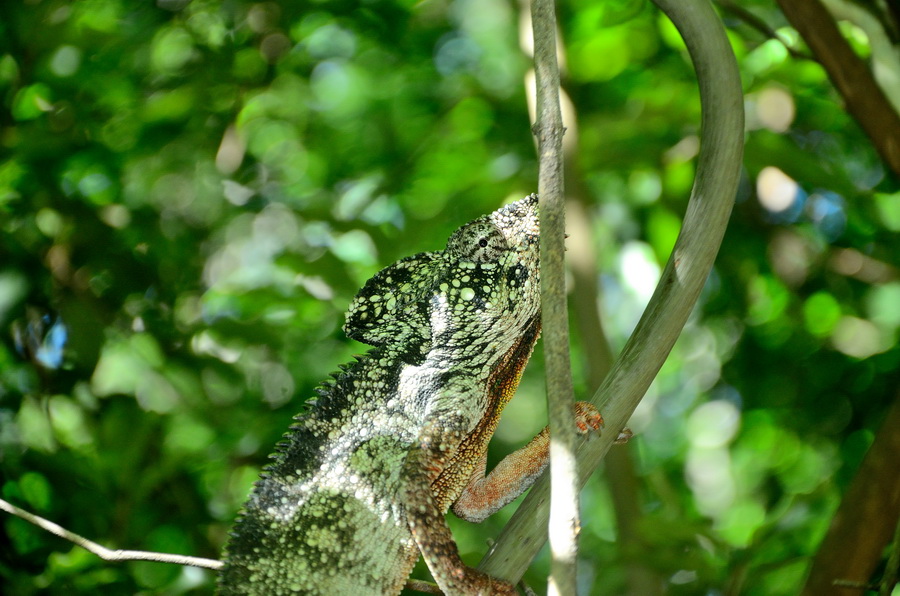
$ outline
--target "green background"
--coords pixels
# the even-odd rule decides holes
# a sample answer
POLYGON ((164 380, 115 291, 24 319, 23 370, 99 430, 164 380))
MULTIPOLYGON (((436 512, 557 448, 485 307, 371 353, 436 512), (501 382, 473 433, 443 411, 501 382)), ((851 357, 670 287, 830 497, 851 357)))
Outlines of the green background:
MULTIPOLYGON (((536 190, 536 167, 524 82, 530 62, 519 43, 520 7, 505 0, 320 2, 28 0, 0 2, 0 492, 3 498, 106 545, 217 558, 228 528, 260 467, 316 385, 365 347, 342 335, 343 312, 358 288, 379 269, 408 254, 439 249, 456 226, 536 190)), ((724 13, 746 91, 747 127, 744 176, 721 254, 693 317, 632 422, 634 469, 625 480, 638 486, 637 547, 624 550, 617 541, 609 479, 597 474, 584 493, 580 581, 585 595, 625 592, 624 561, 639 561, 670 594, 796 594, 829 522, 898 388, 900 197, 897 186, 827 80, 772 2, 742 3, 773 31, 767 33, 733 12, 724 13)), ((671 24, 647 1, 564 0, 559 5, 568 111, 570 186, 597 261, 598 305, 613 350, 620 349, 642 310, 679 229, 695 170, 700 108, 691 64, 671 24)), ((212 573, 153 563, 109 564, 20 520, 0 516, 0 582, 4 594, 170 594, 211 592, 212 573)), ((540 347, 490 449, 492 462, 526 442, 546 423, 540 347)), ((512 505, 480 526, 452 521, 464 558, 474 564, 511 513, 512 505)), ((592 395, 579 342, 573 341, 574 379, 580 398, 592 395)), ((849 21, 841 29, 864 58, 874 51, 869 35, 849 21)), ((546 552, 525 578, 538 591, 545 590, 546 552)))

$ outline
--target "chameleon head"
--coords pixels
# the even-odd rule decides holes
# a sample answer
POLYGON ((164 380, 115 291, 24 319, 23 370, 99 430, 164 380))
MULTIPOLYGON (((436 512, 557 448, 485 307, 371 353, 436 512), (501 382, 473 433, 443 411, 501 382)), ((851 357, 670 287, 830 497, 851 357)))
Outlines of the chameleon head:
MULTIPOLYGON (((538 214, 538 198, 535 193, 464 225, 453 233, 449 238, 446 251, 449 256, 464 262, 500 264, 506 252, 530 253, 534 254, 521 254, 519 258, 529 260, 538 258, 539 223, 538 214)), ((538 265, 534 263, 535 270, 538 265)))
POLYGON ((494 212, 487 216, 498 229, 502 231, 510 246, 519 251, 527 251, 533 253, 528 256, 536 260, 533 266, 537 269, 537 261, 539 254, 539 235, 538 196, 534 193, 494 212))
POLYGON ((418 362, 433 345, 457 346, 462 343, 487 341, 500 346, 499 335, 514 337, 534 322, 539 312, 539 247, 538 200, 536 195, 531 195, 460 227, 452 234, 445 250, 418 254, 388 266, 367 282, 349 308, 344 329, 350 337, 372 345, 401 344, 406 347, 406 359, 410 362, 418 362))
MULTIPOLYGON (((447 327, 457 330, 468 328, 471 333, 486 336, 499 334, 502 328, 507 335, 520 333, 534 322, 539 313, 540 290, 539 275, 539 242, 538 197, 533 194, 465 225, 452 234, 443 255, 447 262, 447 267, 437 287, 436 298, 445 303, 448 308, 432 311, 442 312, 456 323, 447 327), (504 320, 502 326, 495 323, 500 319, 504 320)), ((444 325, 433 325, 433 329, 443 330, 444 325)))
POLYGON ((538 196, 533 194, 463 226, 453 233, 448 241, 447 252, 450 256, 476 263, 492 263, 501 260, 505 253, 510 251, 521 252, 537 251, 537 244, 539 236, 538 207, 538 196))

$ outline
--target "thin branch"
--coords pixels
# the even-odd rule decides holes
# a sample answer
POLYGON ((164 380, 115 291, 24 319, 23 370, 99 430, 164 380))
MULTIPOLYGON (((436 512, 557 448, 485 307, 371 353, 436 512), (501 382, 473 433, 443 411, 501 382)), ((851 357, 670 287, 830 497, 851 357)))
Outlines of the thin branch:
POLYGON ((532 0, 531 8, 536 86, 536 121, 533 129, 538 141, 541 245, 541 295, 548 407, 551 432, 550 447, 550 469, 552 491, 549 530, 552 563, 547 594, 576 594, 577 540, 579 529, 577 470, 574 453, 577 442, 572 408, 574 393, 569 355, 568 315, 566 302, 564 261, 565 203, 563 184, 563 158, 562 141, 564 130, 559 100, 560 80, 557 53, 555 8, 553 0, 532 0))
POLYGON ((149 561, 191 566, 215 570, 219 569, 224 565, 221 561, 191 556, 130 550, 111 550, 66 529, 57 524, 13 505, 4 500, 0 499, 0 509, 9 513, 89 551, 104 560, 113 562, 132 561, 149 561))
POLYGON ((720 6, 723 10, 733 15, 742 21, 751 28, 756 30, 769 39, 772 39, 779 42, 793 58, 799 59, 816 61, 815 57, 800 51, 795 48, 780 34, 774 29, 763 19, 757 16, 748 9, 731 0, 716 0, 716 4, 720 6))
MULTIPOLYGON (((733 204, 740 173, 743 144, 743 99, 737 65, 722 24, 707 0, 655 0, 657 4, 673 22, 685 41, 696 70, 703 110, 700 154, 698 160, 697 176, 680 234, 657 288, 641 320, 614 367, 592 400, 605 406, 603 411, 609 432, 581 444, 577 452, 580 480, 585 482, 614 442, 665 360, 689 315, 708 276, 722 239, 733 204)), ((548 519, 548 479, 542 478, 532 489, 480 566, 483 571, 506 578, 520 577, 546 539, 544 520, 548 519)))

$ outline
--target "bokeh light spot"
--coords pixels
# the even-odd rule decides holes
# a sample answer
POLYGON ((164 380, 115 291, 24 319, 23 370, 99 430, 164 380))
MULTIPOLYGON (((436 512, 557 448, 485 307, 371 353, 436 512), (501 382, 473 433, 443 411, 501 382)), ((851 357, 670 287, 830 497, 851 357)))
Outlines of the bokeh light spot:
POLYGON ((762 126, 778 133, 786 132, 789 128, 794 119, 796 112, 795 104, 791 95, 781 87, 769 87, 760 92, 756 102, 757 116, 762 126))
POLYGON ((849 356, 862 359, 867 358, 884 350, 887 346, 882 345, 879 330, 873 323, 867 320, 851 316, 844 316, 838 323, 832 336, 832 343, 837 350, 849 356))
POLYGON ((771 213, 785 213, 792 209, 797 203, 801 194, 799 184, 777 167, 767 166, 761 170, 757 178, 757 195, 762 206, 771 213))
POLYGON ((706 448, 721 447, 729 443, 738 431, 740 420, 740 413, 733 403, 722 400, 714 400, 701 405, 692 412, 688 421, 687 429, 690 440, 693 445, 706 448))
POLYGON ((831 334, 841 317, 841 308, 835 297, 826 292, 818 292, 806 300, 803 307, 804 320, 807 330, 813 335, 819 337, 826 337, 831 334))
POLYGON ((77 71, 81 63, 82 54, 80 49, 71 45, 62 45, 54 53, 50 61, 50 68, 56 76, 65 78, 74 75, 77 71))

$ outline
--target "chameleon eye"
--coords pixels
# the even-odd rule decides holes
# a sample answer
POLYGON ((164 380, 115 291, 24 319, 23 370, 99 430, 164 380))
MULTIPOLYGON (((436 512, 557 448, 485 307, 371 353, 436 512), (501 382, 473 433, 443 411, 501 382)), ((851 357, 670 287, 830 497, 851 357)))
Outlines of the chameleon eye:
POLYGON ((496 226, 487 221, 477 220, 460 228, 450 237, 447 247, 447 251, 457 258, 478 263, 485 263, 497 260, 505 252, 509 250, 506 239, 496 226))

